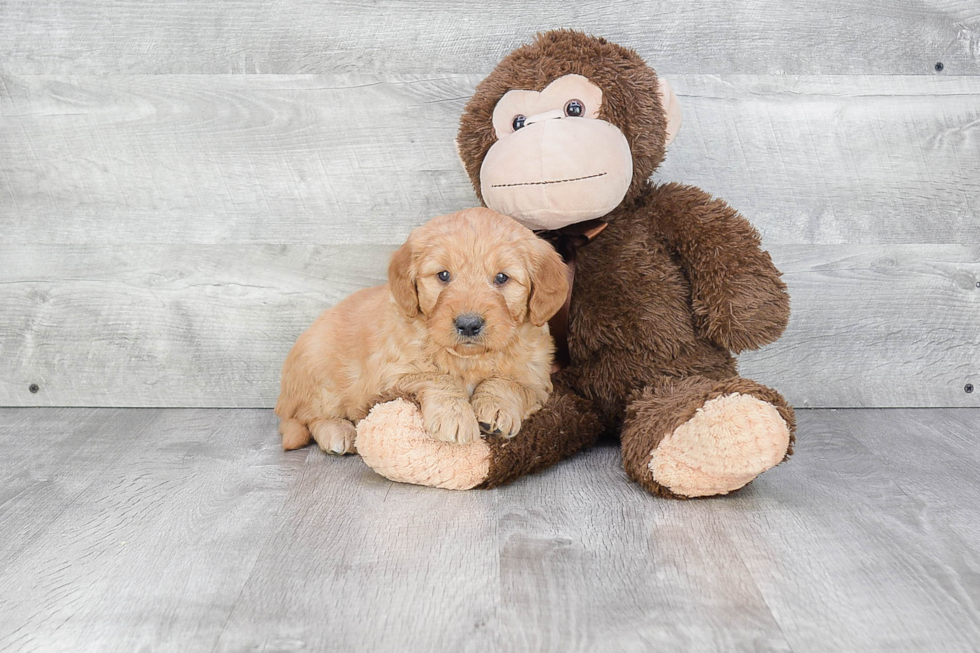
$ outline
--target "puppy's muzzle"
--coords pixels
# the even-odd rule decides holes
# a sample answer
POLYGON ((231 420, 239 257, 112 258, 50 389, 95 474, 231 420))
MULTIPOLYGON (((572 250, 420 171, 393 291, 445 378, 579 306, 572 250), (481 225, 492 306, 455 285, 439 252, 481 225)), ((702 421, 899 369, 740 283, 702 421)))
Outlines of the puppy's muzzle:
POLYGON ((467 338, 473 338, 479 336, 483 330, 485 325, 483 317, 474 313, 468 313, 457 316, 455 320, 455 327, 460 336, 467 338))

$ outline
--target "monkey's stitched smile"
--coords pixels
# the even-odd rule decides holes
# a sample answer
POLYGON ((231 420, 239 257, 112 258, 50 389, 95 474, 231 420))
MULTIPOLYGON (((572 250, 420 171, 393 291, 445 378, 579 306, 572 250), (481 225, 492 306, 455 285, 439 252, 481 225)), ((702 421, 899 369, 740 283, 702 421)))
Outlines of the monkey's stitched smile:
POLYGON ((606 172, 596 174, 567 179, 547 181, 526 182, 505 184, 495 184, 491 185, 492 188, 509 187, 522 186, 555 184, 590 179, 600 177, 605 175, 608 173, 606 172))

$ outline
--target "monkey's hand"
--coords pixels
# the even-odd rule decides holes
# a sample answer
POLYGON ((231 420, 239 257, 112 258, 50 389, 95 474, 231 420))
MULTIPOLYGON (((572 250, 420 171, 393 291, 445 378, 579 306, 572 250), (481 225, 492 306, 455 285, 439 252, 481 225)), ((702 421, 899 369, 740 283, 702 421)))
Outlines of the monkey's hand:
POLYGON ((696 324, 700 332, 714 342, 736 353, 746 350, 756 349, 779 338, 787 324, 789 312, 789 296, 778 276, 739 275, 696 285, 694 289, 692 302, 696 324))
POLYGON ((760 347, 777 339, 786 327, 789 315, 789 295, 768 253, 762 250, 760 235, 745 219, 723 201, 712 198, 698 188, 676 184, 669 184, 654 189, 651 200, 657 226, 677 254, 691 282, 693 308, 697 327, 704 336, 735 353, 760 347))

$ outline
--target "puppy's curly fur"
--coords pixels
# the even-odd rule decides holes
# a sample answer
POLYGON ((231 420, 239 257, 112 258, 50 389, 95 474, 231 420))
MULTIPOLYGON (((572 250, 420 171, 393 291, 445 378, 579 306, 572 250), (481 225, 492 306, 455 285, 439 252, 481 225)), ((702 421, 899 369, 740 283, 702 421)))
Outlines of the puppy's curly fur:
POLYGON ((479 437, 481 430, 512 438, 519 430, 523 421, 545 403, 552 388, 549 374, 554 347, 546 323, 562 305, 567 293, 566 267, 551 246, 512 219, 483 207, 438 217, 415 230, 391 259, 387 285, 361 290, 323 313, 295 344, 283 365, 280 395, 276 407, 284 450, 307 446, 312 436, 324 451, 340 454, 354 452, 355 423, 366 416, 377 401, 405 395, 418 401, 426 429, 436 440, 465 443, 479 437), (465 315, 483 320, 478 334, 466 336, 456 320, 465 315))

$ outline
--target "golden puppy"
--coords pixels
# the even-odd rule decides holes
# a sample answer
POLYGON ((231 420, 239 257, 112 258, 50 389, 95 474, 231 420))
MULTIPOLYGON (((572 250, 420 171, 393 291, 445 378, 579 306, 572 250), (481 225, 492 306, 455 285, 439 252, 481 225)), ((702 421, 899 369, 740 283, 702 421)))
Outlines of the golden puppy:
POLYGON ((354 451, 355 425, 379 400, 408 395, 418 400, 426 429, 437 440, 465 443, 479 437, 481 430, 513 438, 524 419, 542 406, 552 389, 550 371, 554 346, 545 323, 563 305, 568 288, 564 263, 550 245, 510 218, 482 207, 439 217, 414 230, 405 244, 391 256, 387 285, 361 290, 324 312, 296 342, 283 365, 280 395, 276 407, 284 450, 308 445, 311 435, 325 452, 341 454, 354 451))

